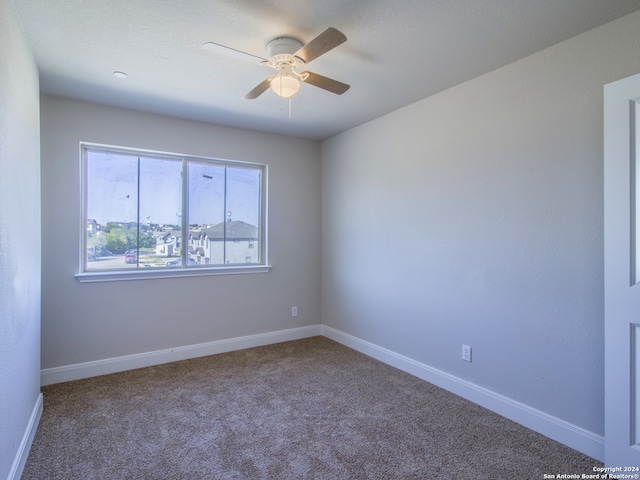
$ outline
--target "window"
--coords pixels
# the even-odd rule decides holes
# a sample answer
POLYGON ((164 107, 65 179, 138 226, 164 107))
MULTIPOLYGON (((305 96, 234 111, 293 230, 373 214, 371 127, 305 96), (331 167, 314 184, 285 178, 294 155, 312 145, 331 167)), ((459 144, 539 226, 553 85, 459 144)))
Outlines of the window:
POLYGON ((216 159, 200 158, 82 144, 83 194, 82 245, 80 281, 198 274, 235 273, 242 271, 266 271, 265 224, 265 165, 216 159))

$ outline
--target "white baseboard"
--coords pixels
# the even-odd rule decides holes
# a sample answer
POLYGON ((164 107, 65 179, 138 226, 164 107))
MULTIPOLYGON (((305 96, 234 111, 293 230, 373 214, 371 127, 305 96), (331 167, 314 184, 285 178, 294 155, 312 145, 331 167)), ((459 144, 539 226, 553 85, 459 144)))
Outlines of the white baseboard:
POLYGON ((39 423, 43 410, 43 396, 41 392, 37 398, 19 448, 8 476, 8 480, 19 480, 21 476, 39 423))
POLYGON ((124 356, 41 370, 41 385, 46 385, 81 379, 172 362, 249 348, 321 335, 320 325, 316 325, 246 336, 162 350, 124 356))
POLYGON ((604 461, 604 438, 601 436, 541 411, 497 393, 379 346, 324 325, 320 327, 322 335, 335 341, 447 390, 524 426, 600 461, 604 461))

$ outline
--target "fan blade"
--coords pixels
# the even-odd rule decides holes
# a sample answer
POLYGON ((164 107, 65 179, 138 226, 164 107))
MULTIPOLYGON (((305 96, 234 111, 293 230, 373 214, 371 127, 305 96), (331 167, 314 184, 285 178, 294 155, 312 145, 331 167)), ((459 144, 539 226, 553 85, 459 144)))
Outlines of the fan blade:
POLYGON ((244 99, 255 99, 258 97, 268 89, 269 89, 272 79, 276 77, 270 76, 264 80, 244 96, 244 99))
POLYGON ((347 37, 339 31, 334 28, 330 27, 322 33, 302 47, 293 55, 300 58, 306 63, 308 63, 331 50, 346 41, 347 37))
POLYGON ((333 93, 340 95, 347 91, 351 86, 338 81, 321 75, 306 71, 307 72, 302 72, 302 76, 308 74, 308 77, 303 81, 305 82, 333 93))
POLYGON ((206 51, 230 57, 248 61, 253 61, 257 60, 264 61, 265 59, 261 57, 248 53, 228 47, 212 42, 207 42, 202 45, 202 49, 206 51))

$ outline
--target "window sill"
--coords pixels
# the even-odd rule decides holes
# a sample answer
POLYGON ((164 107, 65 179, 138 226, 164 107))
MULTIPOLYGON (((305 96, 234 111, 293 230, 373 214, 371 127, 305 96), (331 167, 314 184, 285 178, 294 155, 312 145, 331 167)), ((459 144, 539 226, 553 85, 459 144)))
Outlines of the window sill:
POLYGON ((166 278, 171 278, 203 276, 239 274, 262 273, 266 273, 271 269, 271 265, 263 265, 257 266, 252 266, 207 267, 195 268, 153 269, 143 269, 131 271, 113 271, 87 272, 75 274, 76 279, 81 283, 136 280, 166 278))

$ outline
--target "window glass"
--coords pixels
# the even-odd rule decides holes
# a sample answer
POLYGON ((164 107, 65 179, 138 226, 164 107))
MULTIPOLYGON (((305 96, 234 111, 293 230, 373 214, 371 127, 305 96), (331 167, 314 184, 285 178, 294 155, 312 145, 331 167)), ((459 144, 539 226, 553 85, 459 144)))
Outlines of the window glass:
POLYGON ((159 156, 91 146, 84 146, 84 190, 86 235, 83 244, 83 271, 122 271, 144 269, 185 269, 233 265, 264 265, 262 221, 264 166, 237 162, 173 156, 159 156))
POLYGON ((259 250, 252 249, 252 245, 259 240, 258 232, 260 225, 259 219, 260 199, 260 172, 256 170, 227 168, 227 216, 224 235, 225 239, 225 255, 226 263, 260 263, 259 250))
POLYGON ((137 261, 138 188, 138 157, 110 152, 92 152, 86 158, 86 214, 87 218, 86 255, 86 270, 99 270, 123 268, 135 268, 137 261))

